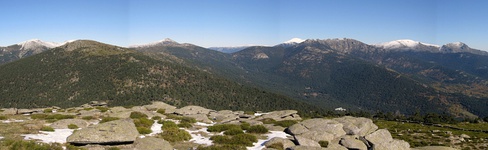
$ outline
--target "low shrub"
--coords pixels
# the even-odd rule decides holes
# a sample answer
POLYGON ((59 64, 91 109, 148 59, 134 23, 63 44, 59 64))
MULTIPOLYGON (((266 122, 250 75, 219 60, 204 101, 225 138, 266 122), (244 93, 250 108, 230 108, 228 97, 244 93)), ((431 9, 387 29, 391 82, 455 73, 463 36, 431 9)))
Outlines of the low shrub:
POLYGON ((268 129, 262 125, 253 125, 255 126, 250 126, 248 130, 247 129, 247 133, 255 133, 260 134, 267 133, 268 131, 268 129))
POLYGON ((178 126, 176 125, 177 124, 171 121, 161 121, 157 123, 163 124, 162 125, 162 128, 161 126, 162 130, 163 130, 171 128, 178 128, 178 126))
POLYGON ((244 133, 242 129, 238 128, 232 128, 230 129, 225 131, 224 134, 227 135, 232 135, 243 134, 244 133))
POLYGON ((44 109, 43 112, 46 113, 52 113, 54 111, 51 109, 44 109))
POLYGON ((190 128, 194 126, 190 123, 188 122, 180 122, 182 123, 178 124, 178 127, 186 128, 190 128))
POLYGON ((46 144, 48 143, 39 143, 34 141, 16 140, 7 139, 2 142, 2 147, 12 150, 63 150, 62 146, 58 143, 46 144))
POLYGON ((159 109, 158 108, 157 113, 164 114, 165 114, 165 109, 159 109))
POLYGON ((84 120, 91 120, 95 118, 92 116, 85 116, 81 118, 84 120))
POLYGON ((161 117, 159 116, 154 116, 150 119, 157 121, 161 120, 161 117))
POLYGON ((242 122, 240 126, 242 130, 248 130, 251 125, 249 123, 245 122, 243 124, 242 122))
POLYGON ((101 111, 101 112, 105 112, 109 110, 110 109, 106 107, 102 107, 98 106, 99 107, 94 107, 97 109, 101 111))
POLYGON ((165 140, 171 142, 186 141, 191 139, 191 135, 186 131, 181 129, 176 128, 172 127, 174 128, 168 128, 164 129, 164 130, 159 136, 165 140))
POLYGON ((154 121, 146 118, 139 118, 137 119, 133 119, 133 121, 136 127, 144 127, 149 128, 153 125, 154 121))
POLYGON ((137 127, 138 132, 141 134, 148 134, 152 133, 152 130, 148 128, 144 127, 137 127))
POLYGON ((197 122, 195 118, 187 117, 181 117, 180 122, 195 123, 197 122))
POLYGON ((238 125, 232 124, 218 124, 216 125, 215 125, 208 127, 207 131, 212 132, 220 132, 228 130, 233 128, 237 128, 241 129, 242 128, 238 125))
POLYGON ((149 117, 145 114, 141 112, 133 111, 135 112, 131 112, 130 117, 130 118, 134 119, 141 118, 145 118, 149 117))
POLYGON ((39 130, 43 131, 54 132, 54 129, 52 127, 48 126, 44 126, 39 130))
POLYGON ((245 134, 238 134, 234 136, 227 136, 229 135, 224 136, 220 135, 213 136, 209 139, 212 140, 213 140, 214 143, 220 144, 237 145, 248 146, 252 146, 254 142, 257 142, 257 140, 256 136, 249 134, 245 134))
POLYGON ((79 127, 77 125, 73 124, 69 124, 68 127, 70 129, 78 129, 79 127))
POLYGON ((5 116, 0 116, 0 120, 7 120, 7 117, 5 116))

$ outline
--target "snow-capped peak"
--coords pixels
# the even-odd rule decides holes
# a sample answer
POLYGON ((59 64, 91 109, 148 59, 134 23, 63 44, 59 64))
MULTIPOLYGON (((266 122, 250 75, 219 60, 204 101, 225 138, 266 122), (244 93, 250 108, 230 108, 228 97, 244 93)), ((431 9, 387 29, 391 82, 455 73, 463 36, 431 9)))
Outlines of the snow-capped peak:
POLYGON ((27 41, 26 41, 16 44, 21 46, 21 49, 33 49, 37 47, 43 46, 48 48, 52 48, 57 47, 62 45, 63 44, 52 42, 45 42, 41 40, 37 39, 32 39, 27 41))
POLYGON ((293 38, 289 40, 282 43, 288 44, 293 43, 300 43, 305 41, 305 40, 298 38, 293 38))
POLYGON ((450 43, 446 44, 446 46, 460 48, 466 45, 465 43, 459 42, 452 42, 454 43, 450 43))
POLYGON ((417 46, 421 44, 424 45, 428 46, 439 47, 438 45, 423 43, 421 42, 408 39, 403 39, 401 40, 397 40, 383 43, 377 44, 375 44, 375 46, 380 47, 387 49, 404 48, 412 48, 417 46))
POLYGON ((140 45, 134 45, 128 46, 131 48, 136 48, 149 47, 157 45, 179 45, 179 43, 169 38, 165 38, 165 39, 154 42, 149 43, 140 45))

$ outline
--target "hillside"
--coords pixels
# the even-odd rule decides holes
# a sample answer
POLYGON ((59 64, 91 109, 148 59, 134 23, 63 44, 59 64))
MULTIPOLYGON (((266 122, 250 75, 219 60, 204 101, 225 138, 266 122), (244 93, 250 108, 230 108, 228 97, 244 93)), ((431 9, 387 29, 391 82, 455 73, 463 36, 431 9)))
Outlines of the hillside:
POLYGON ((242 85, 236 83, 188 66, 183 63, 174 63, 179 61, 172 56, 164 55, 167 57, 159 56, 157 60, 152 57, 133 50, 91 41, 79 40, 21 60, 0 66, 0 85, 8 85, 0 91, 0 96, 2 100, 0 107, 30 108, 34 107, 57 106, 64 107, 75 106, 95 100, 106 101, 113 105, 136 105, 145 104, 155 100, 161 100, 177 106, 194 104, 214 109, 227 109, 256 110, 295 109, 311 111, 318 111, 319 109, 307 104, 295 101, 290 98, 242 85))
POLYGON ((355 110, 367 110, 411 114, 416 111, 427 112, 447 112, 456 116, 473 117, 472 113, 483 116, 488 115, 484 109, 487 105, 485 92, 487 87, 483 75, 483 56, 467 53, 436 53, 409 51, 393 51, 375 47, 352 39, 329 39, 327 40, 309 40, 294 46, 283 49, 278 47, 251 47, 233 54, 233 59, 242 68, 249 72, 245 77, 252 83, 283 94, 328 108, 339 107, 344 107, 355 110), (425 73, 430 69, 446 75, 447 79, 439 79, 439 73, 425 73), (468 91, 459 91, 462 89, 468 89, 468 91), (456 62, 465 62, 455 65, 456 62))

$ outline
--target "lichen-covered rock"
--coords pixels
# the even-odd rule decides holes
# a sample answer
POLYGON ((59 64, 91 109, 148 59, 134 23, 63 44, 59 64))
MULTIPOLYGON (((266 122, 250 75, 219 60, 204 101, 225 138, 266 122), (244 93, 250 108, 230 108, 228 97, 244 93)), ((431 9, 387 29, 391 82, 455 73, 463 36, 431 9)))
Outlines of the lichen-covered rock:
POLYGON ((144 138, 139 138, 134 142, 134 146, 135 150, 173 150, 173 146, 167 141, 166 141, 163 139, 152 137, 146 137, 144 138))
POLYGON ((299 135, 295 135, 297 136, 294 136, 296 143, 301 146, 306 146, 317 147, 321 147, 319 143, 318 142, 311 139, 306 138, 299 135))
POLYGON ((153 102, 152 104, 148 105, 144 105, 144 108, 145 106, 147 110, 151 110, 155 111, 159 109, 164 109, 165 111, 165 113, 174 113, 176 109, 176 107, 165 103, 163 102, 153 102))
POLYGON ((391 149, 402 150, 406 150, 410 149, 410 145, 406 142, 402 140, 397 140, 393 139, 389 131, 385 129, 380 129, 370 134, 365 136, 365 139, 369 141, 375 149, 376 150, 387 150, 391 149))
POLYGON ((283 145, 283 149, 285 149, 289 147, 295 146, 295 145, 291 140, 278 137, 275 137, 271 139, 265 143, 264 143, 266 147, 268 147, 272 145, 277 143, 281 143, 283 145))
POLYGON ((67 129, 68 127, 68 125, 73 124, 80 128, 84 128, 88 126, 90 124, 86 121, 81 119, 65 119, 54 122, 50 125, 52 128, 59 129, 67 129))
POLYGON ((280 111, 276 111, 270 112, 261 116, 255 119, 272 119, 276 121, 289 120, 302 120, 302 118, 298 115, 296 110, 284 110, 280 111))
POLYGON ((186 106, 179 109, 176 109, 175 112, 176 114, 183 115, 188 115, 203 114, 207 115, 208 114, 212 111, 214 111, 203 107, 197 106, 186 106))
POLYGON ((351 136, 346 136, 342 138, 341 137, 340 144, 343 146, 349 149, 366 150, 367 150, 367 146, 361 141, 351 136))
POLYGON ((346 134, 346 133, 343 129, 343 125, 337 121, 326 119, 316 118, 318 119, 309 119, 293 125, 286 129, 286 133, 287 132, 292 135, 300 135, 303 137, 317 141, 331 141, 331 140, 342 136, 346 134))
POLYGON ((187 117, 193 118, 197 121, 207 123, 212 123, 212 121, 204 114, 193 114, 191 115, 184 115, 187 117))
POLYGON ((4 111, 0 112, 0 114, 7 115, 13 115, 17 114, 17 109, 15 108, 4 108, 6 109, 1 109, 4 111))
POLYGON ((68 143, 77 144, 111 144, 126 143, 130 143, 134 142, 139 134, 134 124, 132 119, 121 119, 91 126, 78 130, 68 137, 67 140, 68 143))
POLYGON ((367 118, 359 117, 358 118, 349 116, 344 116, 346 117, 336 118, 332 119, 343 124, 343 128, 345 132, 349 135, 354 135, 365 136, 377 130, 378 128, 373 122, 372 120, 367 118))

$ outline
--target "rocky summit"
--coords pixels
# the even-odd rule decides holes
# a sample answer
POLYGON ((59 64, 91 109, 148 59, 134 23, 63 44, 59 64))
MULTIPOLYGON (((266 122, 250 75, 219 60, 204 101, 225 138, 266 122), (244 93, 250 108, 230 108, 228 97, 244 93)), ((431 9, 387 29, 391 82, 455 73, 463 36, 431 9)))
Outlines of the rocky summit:
MULTIPOLYGON (((421 149, 437 150, 450 149, 450 147, 437 146, 419 147, 412 148, 408 142, 394 138, 388 129, 381 129, 369 118, 345 116, 334 118, 316 118, 302 119, 296 110, 283 110, 268 112, 256 112, 224 110, 215 110, 193 105, 178 108, 162 102, 154 102, 150 105, 126 107, 108 107, 105 102, 101 105, 95 101, 78 107, 64 109, 57 107, 29 109, 18 111, 14 108, 5 108, 0 111, 2 119, 1 127, 10 132, 0 131, 0 142, 4 143, 2 148, 11 148, 15 146, 4 144, 13 142, 6 142, 23 137, 22 141, 16 142, 27 142, 31 140, 39 141, 38 146, 46 146, 50 149, 64 148, 73 149, 104 149, 145 150, 203 149, 244 149, 259 150, 264 149, 268 150, 277 149, 300 150, 349 150, 353 149, 364 150, 398 150, 421 149)), ((466 139, 471 138, 467 135, 463 135, 466 139)))

